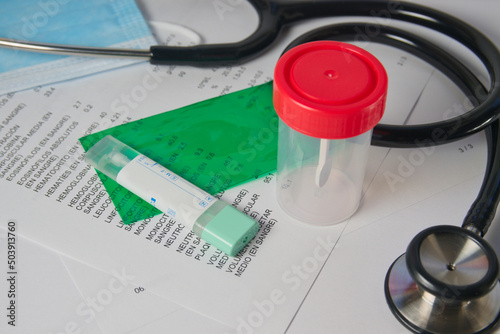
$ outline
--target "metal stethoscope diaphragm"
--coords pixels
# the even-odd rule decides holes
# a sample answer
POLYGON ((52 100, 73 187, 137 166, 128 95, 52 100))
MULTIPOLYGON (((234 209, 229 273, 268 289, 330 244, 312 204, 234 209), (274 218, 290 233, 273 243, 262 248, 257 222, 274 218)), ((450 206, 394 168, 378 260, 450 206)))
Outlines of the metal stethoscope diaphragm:
POLYGON ((485 240, 467 229, 455 226, 435 226, 420 232, 410 243, 405 254, 401 255, 391 266, 385 279, 385 293, 387 302, 394 315, 407 327, 418 333, 451 333, 462 334, 483 332, 495 325, 500 316, 500 286, 498 282, 499 266, 495 252, 485 240))

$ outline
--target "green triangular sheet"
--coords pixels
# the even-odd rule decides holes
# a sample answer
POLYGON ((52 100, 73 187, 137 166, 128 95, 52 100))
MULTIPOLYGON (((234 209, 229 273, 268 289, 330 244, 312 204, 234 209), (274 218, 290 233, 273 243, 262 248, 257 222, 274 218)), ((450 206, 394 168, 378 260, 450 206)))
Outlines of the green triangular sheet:
MULTIPOLYGON (((178 109, 121 125, 81 138, 80 142, 86 151, 106 135, 111 135, 213 195, 234 186, 251 180, 276 169, 278 120, 272 104, 272 82, 214 98, 178 109)), ((130 224, 160 213, 157 209, 150 205, 99 172, 99 176, 125 224, 130 224)))

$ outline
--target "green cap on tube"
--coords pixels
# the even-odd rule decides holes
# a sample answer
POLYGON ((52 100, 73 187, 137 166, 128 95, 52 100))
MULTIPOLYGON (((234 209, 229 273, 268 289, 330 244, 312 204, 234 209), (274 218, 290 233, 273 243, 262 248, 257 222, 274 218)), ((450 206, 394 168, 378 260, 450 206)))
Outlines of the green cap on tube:
POLYGON ((231 206, 227 205, 217 214, 212 218, 204 228, 200 238, 208 242, 227 254, 231 256, 236 256, 250 240, 254 238, 258 231, 259 225, 257 222, 231 206))

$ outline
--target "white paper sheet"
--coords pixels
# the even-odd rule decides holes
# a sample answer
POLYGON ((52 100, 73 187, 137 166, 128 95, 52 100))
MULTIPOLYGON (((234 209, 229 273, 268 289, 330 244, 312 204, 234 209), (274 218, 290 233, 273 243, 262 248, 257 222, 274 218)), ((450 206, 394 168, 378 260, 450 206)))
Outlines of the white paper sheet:
POLYGON ((9 271, 2 272, 0 283, 2 314, 0 325, 0 333, 45 333, 49 334, 64 333, 103 333, 96 322, 86 322, 76 316, 77 310, 85 305, 85 301, 67 270, 64 261, 60 255, 26 239, 17 233, 0 228, 0 244, 2 248, 0 252, 0 258, 1 268, 9 271), (12 253, 7 253, 8 238, 15 238, 9 243, 15 246, 12 253), (14 259, 12 268, 7 267, 8 259, 14 259))
MULTIPOLYGON (((165 247, 165 237, 159 244, 145 237, 167 224, 156 216, 146 226, 139 224, 129 227, 121 225, 93 172, 82 161, 82 150, 76 140, 88 130, 96 131, 130 120, 135 120, 269 80, 275 63, 284 46, 301 32, 331 21, 323 19, 304 23, 289 29, 286 37, 261 58, 229 71, 240 74, 229 80, 224 69, 198 69, 187 67, 158 67, 142 64, 86 78, 2 97, 0 112, 3 128, 0 137, 12 132, 0 148, 4 148, 19 135, 8 152, 18 151, 0 167, 0 174, 15 159, 19 158, 0 179, 1 186, 0 201, 5 209, 0 212, 0 223, 5 229, 10 218, 16 218, 18 233, 51 249, 95 268, 90 270, 67 260, 67 269, 84 296, 95 296, 114 278, 113 273, 126 273, 127 287, 144 288, 149 297, 140 300, 130 291, 118 297, 123 303, 109 303, 110 307, 96 315, 96 323, 109 333, 131 330, 144 333, 172 326, 176 332, 192 329, 195 318, 205 319, 209 332, 246 333, 281 333, 286 331, 297 311, 298 333, 304 328, 315 328, 309 320, 312 313, 322 316, 315 325, 319 332, 335 327, 338 318, 323 312, 330 304, 315 303, 317 297, 333 288, 348 291, 354 286, 345 275, 351 262, 345 253, 332 252, 327 263, 329 269, 320 271, 340 236, 359 245, 357 235, 377 229, 378 222, 401 213, 468 180, 478 180, 484 163, 484 143, 481 135, 436 149, 410 174, 391 188, 386 179, 387 172, 397 173, 400 162, 422 155, 417 152, 372 148, 365 186, 366 192, 360 210, 349 222, 326 228, 317 228, 292 220, 280 210, 275 201, 273 176, 257 180, 226 192, 221 198, 231 203, 239 197, 244 197, 237 207, 270 225, 260 233, 241 258, 226 258, 211 247, 205 250, 203 243, 194 245, 186 230, 178 232, 176 247, 165 247), (144 310, 152 310, 148 317, 133 319, 120 318, 120 309, 144 305, 144 310), (196 246, 192 256, 179 246, 181 240, 196 246), (336 285, 330 285, 329 279, 338 269, 342 273, 336 285), (457 148, 471 144, 473 148, 464 155, 457 153, 457 148), (84 201, 76 195, 79 191, 95 193, 84 201), (26 159, 26 165, 8 180, 11 174, 26 159), (61 198, 62 190, 75 188, 69 195, 61 198), (95 208, 90 208, 88 203, 99 197, 95 208), (342 257, 343 266, 336 267, 337 257, 342 257), (61 159, 65 161, 58 170, 54 168, 61 159), (210 85, 199 85, 209 79, 210 85), (165 311, 156 313, 156 306, 165 311), (29 171, 40 158, 39 164, 29 171)), ((435 92, 432 85, 441 81, 431 68, 409 55, 369 44, 368 49, 382 60, 391 77, 388 105, 384 121, 404 122, 425 87, 424 94, 435 92), (408 58, 404 66, 393 66, 403 56, 408 58)), ((471 182, 468 189, 466 204, 477 190, 478 182, 471 182)), ((349 301, 346 294, 339 299, 334 295, 339 310, 349 301)), ((371 265, 385 268, 385 264, 374 255, 371 265)), ((445 112, 452 100, 443 99, 445 112)), ((411 235, 420 226, 412 225, 411 235)), ((384 306, 368 304, 367 308, 384 306)))

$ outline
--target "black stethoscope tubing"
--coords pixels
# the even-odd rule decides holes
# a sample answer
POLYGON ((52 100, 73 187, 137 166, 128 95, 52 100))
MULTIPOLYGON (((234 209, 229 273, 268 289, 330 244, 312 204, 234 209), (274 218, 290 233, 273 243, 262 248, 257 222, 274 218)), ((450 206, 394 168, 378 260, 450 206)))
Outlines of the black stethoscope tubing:
MULTIPOLYGON (((388 11, 393 19, 416 24, 444 34, 456 40, 471 50, 483 63, 489 73, 491 84, 482 102, 466 114, 447 120, 428 124, 404 126, 379 124, 374 130, 372 144, 379 146, 403 148, 418 147, 419 143, 433 139, 434 144, 439 145, 460 139, 483 130, 497 120, 500 106, 500 82, 497 81, 500 74, 500 53, 494 44, 485 36, 467 23, 443 13, 419 5, 397 2, 397 8, 387 9, 391 2, 385 1, 319 1, 297 2, 251 0, 250 2, 259 13, 260 23, 256 31, 248 38, 238 43, 169 48, 158 46, 151 48, 151 63, 166 64, 173 63, 200 66, 200 65, 211 66, 223 64, 233 64, 246 61, 264 52, 278 36, 282 27, 296 21, 310 18, 331 16, 335 17, 346 16, 373 16, 376 12, 388 11), (440 135, 436 138, 435 129, 439 129, 440 135)), ((456 69, 455 64, 448 64, 451 70, 456 69)))
POLYGON ((199 66, 212 66, 226 64, 236 64, 250 60, 265 51, 277 38, 283 26, 300 20, 321 17, 360 16, 373 17, 374 13, 388 11, 393 19, 420 25, 449 36, 467 47, 481 60, 488 71, 491 79, 491 85, 483 102, 464 115, 447 120, 429 124, 408 126, 387 125, 381 124, 375 128, 372 144, 379 146, 405 148, 417 147, 418 143, 435 137, 434 144, 441 144, 460 139, 483 130, 497 119, 500 105, 500 84, 497 80, 500 73, 500 53, 494 44, 480 32, 463 21, 438 11, 414 4, 395 2, 399 6, 388 9, 391 2, 385 1, 287 1, 250 0, 250 2, 258 12, 260 21, 256 31, 246 39, 237 43, 225 44, 203 45, 188 47, 171 47, 155 46, 151 47, 151 62, 157 64, 179 64, 199 66), (440 129, 441 135, 437 139, 434 133, 435 129, 440 129))

